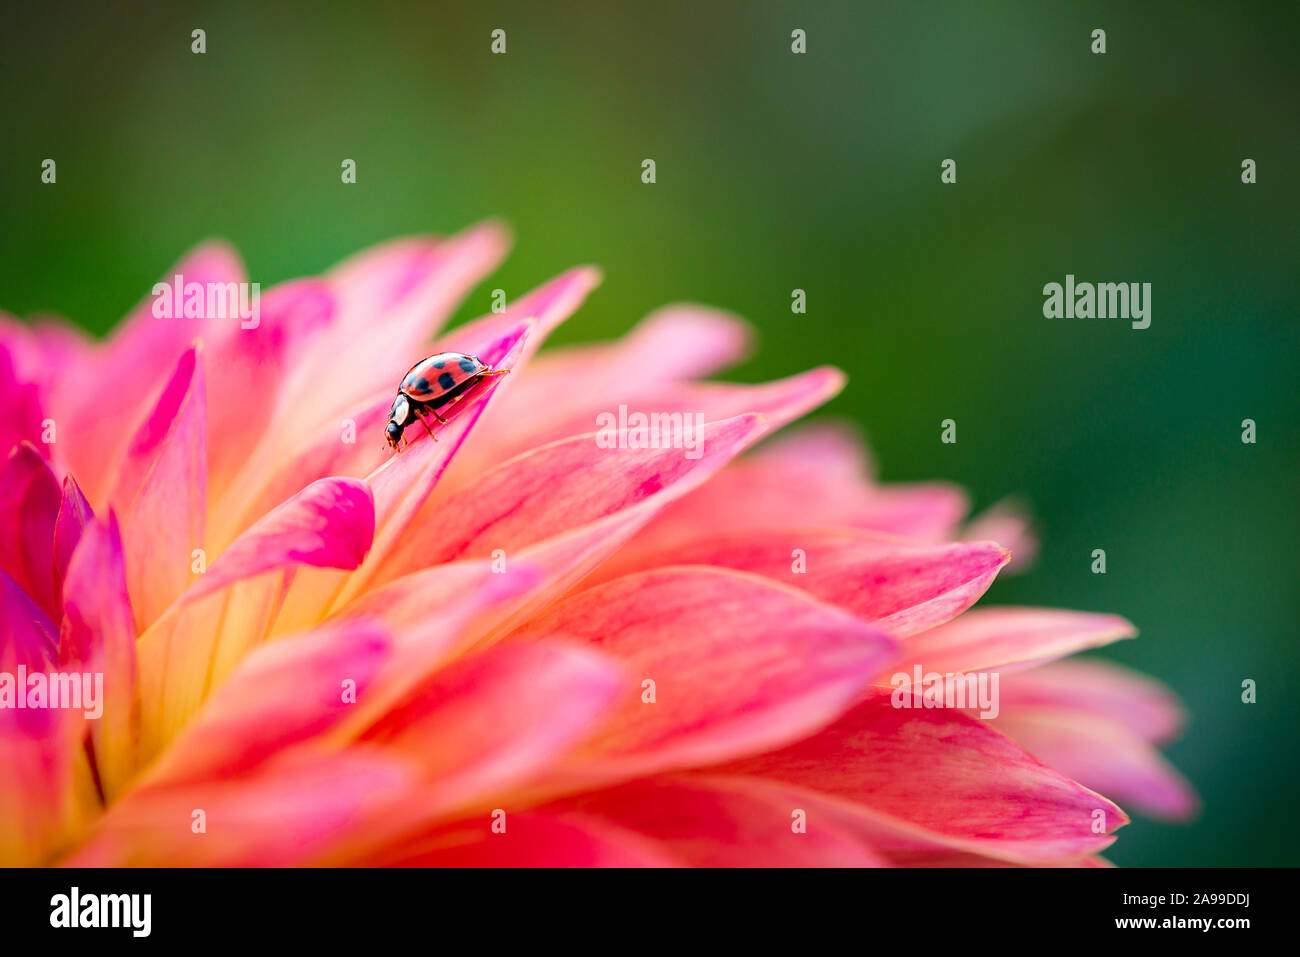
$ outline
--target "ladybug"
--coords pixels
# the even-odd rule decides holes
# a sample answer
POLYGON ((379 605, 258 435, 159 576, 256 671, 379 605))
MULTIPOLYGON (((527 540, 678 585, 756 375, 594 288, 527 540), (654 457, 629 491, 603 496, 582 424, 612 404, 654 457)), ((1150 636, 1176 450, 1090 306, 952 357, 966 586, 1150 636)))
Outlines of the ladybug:
POLYGON ((404 429, 418 419, 436 442, 436 438, 425 417, 426 413, 432 415, 443 425, 447 421, 437 411, 439 407, 455 403, 472 387, 486 377, 507 374, 509 369, 494 370, 475 356, 452 352, 431 355, 415 364, 402 379, 385 428, 386 439, 390 447, 397 448, 402 439, 404 429))

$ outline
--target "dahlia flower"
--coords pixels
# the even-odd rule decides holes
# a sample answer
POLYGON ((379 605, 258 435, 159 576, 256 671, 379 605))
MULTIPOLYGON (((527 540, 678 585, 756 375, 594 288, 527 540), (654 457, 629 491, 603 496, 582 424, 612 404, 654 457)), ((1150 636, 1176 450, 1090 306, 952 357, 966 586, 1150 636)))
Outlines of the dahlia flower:
MULTIPOLYGON (((736 318, 692 304, 658 310, 620 341, 537 352, 599 280, 593 268, 575 268, 479 320, 442 332, 455 306, 505 255, 505 231, 490 223, 448 239, 403 239, 362 253, 324 274, 265 291, 257 324, 193 315, 148 299, 103 343, 56 321, 0 324, 3 471, 0 475, 0 671, 11 693, 0 705, 0 863, 93 865, 719 865, 1094 864, 1128 817, 1111 799, 1162 816, 1190 814, 1193 795, 1155 749, 1178 729, 1179 706, 1157 683, 1101 662, 1060 659, 1134 633, 1115 615, 1028 608, 972 608, 1026 534, 1005 508, 965 527, 965 496, 947 484, 880 485, 851 434, 825 424, 755 443, 834 396, 844 379, 829 367, 758 386, 700 381, 744 353, 749 334, 736 318), (401 374, 432 351, 464 352, 511 374, 484 380, 450 411, 436 442, 416 428, 396 455, 383 446, 383 426, 401 374), (922 706, 922 692, 893 676, 938 673, 1003 675, 997 715, 922 706), (102 675, 100 710, 45 706, 19 675, 102 675), (672 447, 638 413, 701 423, 691 448, 672 447), (599 422, 620 423, 597 442, 599 422)), ((240 261, 225 245, 203 245, 174 269, 189 284, 244 283, 240 261)))

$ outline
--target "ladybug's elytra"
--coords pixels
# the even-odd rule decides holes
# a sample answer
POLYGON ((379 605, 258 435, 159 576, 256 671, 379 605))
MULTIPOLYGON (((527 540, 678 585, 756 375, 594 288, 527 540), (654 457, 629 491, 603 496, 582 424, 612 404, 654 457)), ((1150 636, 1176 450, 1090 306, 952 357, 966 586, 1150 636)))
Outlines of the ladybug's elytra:
POLYGON ((402 379, 385 428, 387 443, 396 449, 402 439, 404 429, 418 419, 436 442, 436 437, 424 416, 431 413, 442 425, 447 421, 436 410, 445 405, 455 403, 473 386, 487 376, 507 374, 510 370, 494 370, 474 356, 451 352, 431 355, 415 364, 402 379))

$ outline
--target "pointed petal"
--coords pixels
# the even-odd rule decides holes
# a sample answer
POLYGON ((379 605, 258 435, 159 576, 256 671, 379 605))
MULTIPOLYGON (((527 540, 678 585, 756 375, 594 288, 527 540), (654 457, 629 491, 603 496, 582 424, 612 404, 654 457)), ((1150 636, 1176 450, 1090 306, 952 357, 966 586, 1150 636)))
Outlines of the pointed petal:
POLYGON ((255 451, 267 426, 280 414, 281 394, 293 365, 317 337, 323 335, 335 318, 336 301, 330 285, 318 280, 300 280, 281 284, 260 295, 256 325, 244 329, 243 323, 229 323, 222 336, 204 343, 208 407, 220 411, 209 421, 207 437, 210 493, 216 499, 255 451))
POLYGON ((1001 687, 1001 700, 1005 709, 1047 707, 1074 710, 1117 721, 1147 741, 1158 745, 1176 737, 1185 722, 1185 712, 1178 699, 1167 687, 1148 676, 1109 661, 1087 658, 1050 663, 1019 674, 1001 687))
POLYGON ((0 566, 51 618, 58 614, 57 585, 54 576, 54 538, 61 498, 59 484, 48 463, 30 443, 24 442, 11 451, 0 470, 0 566))
POLYGON ((1160 754, 1154 747, 1116 721, 1074 710, 1040 708, 1005 711, 994 723, 997 728, 1017 741, 1040 760, 1085 785, 1106 794, 1129 808, 1159 818, 1185 821, 1199 812, 1199 801, 1192 787, 1160 754))
MULTIPOLYGON (((24 666, 30 671, 46 671, 57 658, 57 629, 51 619, 4 570, 0 569, 0 673, 12 674, 20 666, 24 666)), ((15 693, 22 693, 22 689, 15 686, 15 693)))
POLYGON ((924 673, 961 673, 977 671, 1011 672, 1136 635, 1136 629, 1121 616, 1043 608, 1007 607, 984 607, 971 610, 947 623, 912 636, 905 644, 897 671, 910 673, 917 664, 924 673))
POLYGON ((755 385, 723 383, 664 383, 643 388, 634 392, 620 392, 606 401, 597 397, 566 415, 520 436, 515 446, 499 440, 492 444, 498 461, 526 450, 600 428, 608 416, 631 423, 641 416, 648 422, 651 434, 667 441, 680 426, 684 429, 695 423, 718 421, 747 413, 767 415, 767 429, 775 430, 824 404, 842 389, 845 381, 842 373, 832 367, 819 367, 781 380, 755 385))
POLYGON ((872 484, 875 476, 875 466, 864 443, 849 424, 823 421, 797 427, 775 437, 755 451, 754 458, 766 464, 788 467, 798 467, 808 472, 830 477, 840 483, 872 484))
POLYGON ((962 712, 920 708, 920 697, 906 696, 915 707, 893 707, 890 694, 874 694, 828 730, 784 750, 727 766, 728 773, 757 775, 849 799, 950 843, 952 847, 1022 863, 1054 860, 1097 852, 1112 841, 1109 833, 1129 820, 1113 803, 1036 761, 1016 743, 962 712))
POLYGON ((362 480, 347 478, 326 478, 314 482, 267 514, 250 527, 223 552, 205 574, 181 596, 182 603, 187 603, 269 570, 298 564, 351 570, 357 568, 371 547, 375 524, 374 501, 370 486, 362 480))
POLYGON ((511 554, 551 537, 564 534, 630 508, 673 486, 678 495, 707 477, 757 436, 762 426, 757 416, 742 416, 705 426, 700 435, 700 456, 693 458, 680 449, 600 448, 595 435, 581 436, 537 449, 517 458, 480 477, 476 484, 451 496, 427 520, 412 526, 391 553, 383 571, 386 579, 430 565, 459 559, 490 557, 495 549, 511 554))
MULTIPOLYGON (((73 476, 69 475, 64 478, 61 501, 55 527, 53 553, 55 583, 61 583, 65 580, 69 563, 85 527, 94 519, 94 513, 73 476)), ((60 594, 59 614, 62 615, 62 599, 60 594)))
POLYGON ((507 233, 494 223, 484 223, 436 245, 429 258, 406 283, 408 287, 383 310, 376 312, 372 305, 359 317, 343 283, 334 285, 343 300, 339 322, 313 341, 310 353, 295 365, 285 388, 285 410, 313 409, 317 422, 331 421, 344 409, 383 389, 392 390, 406 369, 423 356, 430 338, 452 313, 463 296, 501 261, 510 242, 507 233), (321 383, 330 383, 322 395, 321 383))
POLYGON ((1007 553, 992 543, 921 544, 851 529, 793 527, 782 530, 760 530, 741 536, 715 536, 703 529, 698 537, 661 550, 638 551, 635 542, 598 571, 598 580, 671 563, 712 565, 748 571, 806 590, 823 601, 838 605, 898 636, 910 635, 955 617, 980 598, 1007 559, 1007 553))
POLYGON ((70 560, 63 595, 64 614, 59 647, 61 667, 103 674, 101 716, 90 724, 100 782, 107 801, 117 798, 135 770, 135 750, 138 734, 137 676, 134 620, 128 594, 123 543, 115 516, 110 512, 107 521, 92 521, 85 529, 70 560))
POLYGON ((558 636, 580 640, 624 663, 628 678, 614 715, 569 763, 576 777, 628 776, 712 763, 780 746, 810 734, 841 714, 896 654, 897 644, 875 628, 838 609, 813 600, 804 593, 751 575, 711 568, 678 567, 631 575, 567 598, 511 636, 511 641, 558 636), (646 703, 646 681, 653 681, 654 701, 646 703))
POLYGON ((1019 572, 1032 565, 1038 551, 1038 536, 1034 529, 1034 523, 1026 507, 1014 499, 1008 499, 994 505, 973 518, 961 536, 968 540, 996 541, 1013 554, 1007 568, 1008 572, 1019 572))
POLYGON ((195 549, 203 549, 206 514, 206 419, 203 365, 196 346, 184 352, 155 407, 128 444, 110 501, 121 514, 131 604, 140 630, 149 624, 191 583, 195 549))
MULTIPOLYGON (((51 404, 58 427, 58 446, 90 501, 101 504, 111 488, 125 439, 156 405, 156 397, 196 337, 207 335, 207 320, 186 319, 178 307, 166 313, 163 301, 147 297, 101 349, 91 356, 81 374, 64 374, 56 381, 51 404), (113 384, 111 388, 86 388, 87 381, 113 384), (115 423, 115 428, 104 428, 104 423, 115 423)), ((232 248, 220 243, 209 243, 197 248, 163 277, 170 286, 181 275, 185 283, 216 284, 239 283, 245 280, 244 268, 232 248)), ((222 324, 237 320, 213 320, 222 324)))
POLYGON ((945 541, 966 512, 966 496, 958 489, 938 483, 922 485, 869 487, 860 482, 840 482, 831 474, 815 473, 801 466, 773 463, 754 456, 733 463, 702 487, 668 508, 637 537, 637 548, 665 552, 679 543, 697 538, 702 527, 717 535, 738 536, 752 531, 788 528, 794 515, 802 525, 846 526, 927 541, 945 541))

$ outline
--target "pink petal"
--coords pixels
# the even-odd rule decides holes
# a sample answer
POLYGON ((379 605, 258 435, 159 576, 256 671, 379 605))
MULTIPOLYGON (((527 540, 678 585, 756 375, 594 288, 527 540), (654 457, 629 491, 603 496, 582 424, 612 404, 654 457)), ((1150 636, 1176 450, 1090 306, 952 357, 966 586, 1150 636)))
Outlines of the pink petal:
POLYGON ((781 789, 755 780, 694 777, 659 777, 573 799, 562 804, 653 839, 656 846, 695 867, 886 867, 889 863, 858 836, 813 812, 802 820, 803 831, 796 830, 797 811, 807 811, 781 789))
MULTIPOLYGON (((502 569, 491 561, 470 561, 442 564, 404 577, 346 603, 330 620, 373 619, 387 623, 399 637, 401 665, 406 681, 416 680, 455 650, 464 650, 473 634, 469 626, 537 587, 543 579, 540 568, 515 560, 502 569)), ((372 706, 378 696, 371 696, 365 704, 372 706)))
POLYGON ((0 419, 0 455, 7 455, 13 447, 24 441, 31 443, 34 448, 41 448, 42 423, 43 417, 41 406, 39 386, 30 380, 19 380, 14 356, 8 343, 0 340, 0 409, 4 409, 4 415, 0 419))
POLYGON ((499 459, 541 445, 590 432, 601 425, 601 415, 660 417, 680 416, 682 422, 712 422, 749 412, 767 415, 767 429, 774 430, 828 402, 844 387, 844 376, 838 369, 821 367, 796 376, 757 385, 710 383, 699 384, 663 383, 645 387, 635 392, 619 392, 615 399, 594 401, 547 425, 533 430, 513 448, 499 442, 493 444, 499 459))
POLYGON ((999 692, 1004 709, 1039 708, 1068 709, 1117 721, 1148 742, 1161 744, 1175 737, 1185 722, 1185 713, 1176 696, 1166 687, 1150 677, 1108 661, 1089 658, 1050 663, 1022 673, 1004 683, 999 692))
POLYGON ((1038 549, 1038 538, 1027 510, 1015 500, 1011 499, 1000 502, 974 517, 961 536, 968 540, 996 541, 1011 552, 1013 556, 1007 571, 1021 571, 1032 564, 1038 549))
POLYGON ((971 610, 950 622, 912 636, 905 644, 897 671, 910 674, 918 664, 924 673, 962 673, 976 671, 1020 671, 1046 661, 1136 636, 1136 629, 1120 616, 1045 608, 986 607, 971 610))
MULTIPOLYGON (((64 478, 60 505, 55 527, 53 547, 54 579, 57 584, 65 580, 68 566, 85 527, 94 519, 93 511, 73 476, 69 475, 64 478)), ((62 615, 62 600, 60 595, 59 614, 62 615)))
POLYGON ((521 788, 595 730, 626 683, 612 662, 587 650, 556 643, 509 643, 460 659, 433 674, 418 689, 360 733, 360 741, 400 752, 420 764, 427 784, 416 803, 393 815, 407 826, 423 825, 455 810, 479 806, 510 788, 521 788))
POLYGON ((65 864, 78 867, 170 866, 177 867, 284 867, 328 863, 331 854, 346 854, 351 845, 364 842, 396 796, 408 792, 413 785, 412 770, 400 761, 372 752, 353 751, 336 754, 301 754, 251 776, 207 782, 192 786, 133 789, 99 821, 93 833, 65 864), (203 812, 204 831, 196 832, 198 811, 203 812))
POLYGON ((50 618, 4 570, 0 570, 0 673, 13 674, 20 665, 31 671, 46 671, 57 658, 57 628, 50 618))
POLYGON ((812 600, 805 593, 750 575, 710 568, 678 567, 631 575, 567 598, 516 633, 511 640, 536 639, 554 635, 584 641, 625 664, 628 679, 621 691, 617 713, 570 763, 577 776, 626 776, 717 762, 790 743, 814 731, 841 714, 897 652, 897 644, 881 632, 841 610, 812 600), (646 679, 655 682, 655 703, 644 702, 646 679))
POLYGON ((129 591, 139 629, 150 623, 191 583, 195 549, 203 549, 206 514, 206 420, 203 366, 196 347, 183 354, 155 407, 128 444, 110 500, 121 513, 129 591))
POLYGON ((773 438, 754 452, 754 458, 767 464, 798 467, 808 473, 830 477, 841 483, 873 484, 875 474, 875 467, 864 444, 851 426, 841 423, 819 422, 798 427, 773 438))
MULTIPOLYGON (((382 434, 398 381, 408 364, 392 374, 392 381, 341 414, 337 421, 306 433, 317 437, 304 443, 292 442, 298 451, 286 456, 281 451, 271 467, 246 471, 243 480, 222 502, 221 511, 232 517, 223 534, 234 534, 250 516, 260 514, 298 490, 305 482, 331 475, 367 476, 386 465, 393 456, 384 446, 382 434)), ((491 365, 514 369, 511 376, 489 379, 476 392, 475 398, 484 397, 508 391, 518 378, 519 367, 536 348, 547 331, 575 309, 595 278, 587 271, 576 270, 562 276, 517 301, 505 314, 490 316, 459 329, 437 345, 422 347, 422 353, 453 349, 478 356, 491 365)), ((457 459, 464 454, 460 441, 435 450, 423 449, 417 459, 436 457, 440 463, 437 469, 424 468, 426 479, 440 481, 455 445, 457 459)), ((491 413, 487 405, 479 402, 472 418, 491 413)), ((454 407, 458 415, 469 407, 464 399, 454 407)), ((417 442, 423 430, 415 429, 410 437, 417 442)))
POLYGON ((374 502, 370 487, 362 479, 328 478, 316 481, 257 521, 223 552, 209 570, 180 599, 187 603, 269 570, 300 564, 327 568, 356 569, 370 549, 374 533, 374 502))
MULTIPOLYGON (((486 377, 443 415, 449 424, 438 426, 438 441, 417 434, 411 444, 390 458, 366 479, 374 495, 375 526, 371 551, 359 568, 347 575, 314 569, 299 575, 288 592, 280 616, 282 628, 307 627, 322 618, 331 608, 339 608, 363 591, 373 574, 381 573, 388 567, 387 555, 410 525, 419 523, 418 517, 447 466, 474 428, 486 404, 507 377, 486 377)), ((532 325, 531 319, 506 332, 500 339, 484 344, 479 351, 484 363, 510 368, 518 360, 532 325)))
POLYGON ((495 250, 497 258, 503 256, 511 241, 508 231, 501 223, 487 221, 452 237, 424 236, 405 237, 377 244, 350 257, 332 268, 326 275, 340 297, 342 325, 355 331, 364 331, 374 323, 377 315, 385 315, 399 309, 403 304, 430 294, 432 285, 445 279, 449 264, 460 262, 467 251, 495 250))
MULTIPOLYGON (((0 786, 0 862, 9 867, 42 865, 65 841, 90 811, 77 789, 78 778, 85 772, 81 743, 86 729, 81 711, 45 708, 19 710, 6 708, 0 710, 0 786)), ((3 595, 7 577, 0 571, 0 602, 5 602, 3 595)))
POLYGON ((1192 787, 1152 746, 1117 721, 1076 710, 1043 708, 1015 708, 1003 712, 993 724, 1048 765, 1138 811, 1159 818, 1183 820, 1196 816, 1200 804, 1192 787))
MULTIPOLYGON (((156 404, 155 397, 195 339, 209 333, 209 321, 168 315, 160 317, 153 315, 154 299, 149 295, 100 350, 88 358, 82 370, 66 370, 55 385, 51 402, 58 429, 58 447, 90 500, 99 504, 108 493, 125 439, 156 404), (86 388, 87 381, 113 384, 108 388, 86 388)), ((162 277, 170 285, 178 273, 186 283, 240 283, 246 278, 238 256, 225 244, 211 243, 198 248, 162 277)))
POLYGON ((225 684, 211 696, 184 732, 151 768, 143 786, 190 784, 248 774, 294 745, 310 742, 353 714, 370 691, 375 678, 391 653, 391 639, 380 626, 366 621, 356 621, 263 645, 248 655, 225 684))
POLYGON ((207 436, 210 492, 214 497, 222 492, 255 451, 266 426, 280 411, 281 392, 296 359, 328 328, 335 317, 336 302, 330 286, 322 281, 304 280, 278 285, 261 295, 257 326, 246 329, 239 323, 230 323, 221 336, 204 343, 209 407, 220 411, 210 419, 207 436))
POLYGON ((63 590, 63 619, 59 648, 61 668, 103 673, 102 715, 90 725, 100 784, 107 799, 115 799, 133 774, 138 719, 136 699, 137 681, 134 619, 128 593, 123 543, 115 517, 110 513, 107 521, 92 521, 86 526, 71 557, 63 590))
MULTIPOLYGON (((351 582, 345 595, 353 594, 377 573, 420 513, 450 462, 475 426, 496 390, 504 385, 507 377, 487 377, 443 416, 450 423, 444 428, 439 426, 439 442, 417 435, 414 443, 403 454, 393 456, 367 478, 375 497, 377 527, 373 554, 351 582)), ((511 369, 520 361, 533 325, 530 320, 504 330, 499 338, 480 345, 475 353, 489 366, 511 369)))
POLYGON ((599 448, 594 435, 581 436, 537 449, 501 465, 446 500, 425 520, 412 526, 393 550, 377 581, 389 580, 409 571, 452 560, 491 557, 495 549, 510 555, 553 536, 563 535, 633 507, 670 487, 678 495, 702 481, 757 436, 762 427, 759 417, 750 415, 706 425, 700 433, 701 457, 688 459, 682 449, 599 448))
POLYGON ((793 527, 781 530, 760 530, 741 536, 714 536, 706 529, 693 541, 683 541, 662 550, 639 551, 634 544, 600 569, 597 578, 603 581, 618 574, 675 563, 712 565, 753 572, 807 591, 826 602, 841 606, 897 636, 911 635, 951 619, 974 603, 984 592, 1007 559, 1007 553, 992 543, 920 544, 851 529, 793 527))
POLYGON ((841 482, 829 474, 814 473, 804 468, 753 456, 734 462, 704 486, 666 509, 637 539, 637 548, 665 552, 679 543, 697 538, 702 527, 716 534, 739 535, 756 530, 787 529, 794 514, 803 525, 849 526, 927 541, 945 541, 967 511, 964 493, 946 485, 882 486, 871 488, 857 481, 841 482))
POLYGON ((358 314, 344 284, 333 283, 342 300, 339 323, 314 340, 309 354, 296 364, 284 388, 286 414, 309 423, 328 423, 346 408, 383 389, 394 390, 403 372, 427 353, 428 340, 453 312, 463 296, 501 261, 510 242, 507 233, 494 223, 483 223, 437 245, 428 261, 408 281, 410 286, 379 312, 368 302, 358 314), (322 393, 322 383, 329 387, 322 393))
POLYGON ((430 352, 453 351, 476 355, 484 342, 502 338, 525 321, 531 320, 536 324, 529 346, 522 355, 529 358, 558 326, 575 312, 601 280, 600 271, 592 267, 578 267, 569 270, 508 304, 502 313, 492 313, 450 331, 440 338, 430 352))
POLYGON ((61 498, 59 483, 47 462, 31 444, 24 442, 11 451, 0 470, 0 566, 50 617, 58 614, 57 584, 54 577, 54 539, 61 498))
MULTIPOLYGON (((785 750, 729 765, 728 773, 756 775, 848 799, 921 832, 914 843, 906 839, 906 831, 895 832, 896 847, 925 846, 922 836, 962 850, 1022 863, 1058 860, 1097 852, 1113 840, 1109 833, 1129 820, 1113 803, 1041 764, 1009 739, 961 712, 921 708, 918 696, 912 708, 893 707, 890 694, 875 694, 827 730, 785 750), (1106 833, 1093 833, 1097 821, 1106 833)), ((891 836, 883 827, 871 837, 877 848, 889 852, 891 836)))
POLYGON ((373 530, 373 509, 368 486, 356 479, 328 479, 315 483, 258 522, 225 551, 202 577, 139 638, 138 646, 142 708, 140 752, 150 759, 183 728, 213 688, 219 687, 251 649, 260 644, 277 626, 289 585, 300 566, 355 568, 368 550, 373 530))
POLYGON ((416 838, 407 838, 393 847, 366 857, 368 866, 436 867, 443 868, 482 867, 502 868, 613 867, 670 867, 679 864, 652 841, 603 821, 577 814, 542 810, 525 810, 506 814, 504 832, 492 830, 494 818, 484 815, 436 830, 416 838))
MULTIPOLYGON (((704 307, 678 306, 662 309, 645 318, 630 334, 613 344, 571 347, 542 354, 529 367, 528 373, 505 394, 489 420, 494 440, 490 447, 475 447, 448 478, 449 487, 467 484, 488 468, 552 438, 565 436, 564 424, 579 416, 588 416, 579 433, 591 431, 592 410, 615 411, 620 400, 649 388, 705 374, 735 362, 747 350, 750 336, 747 326, 734 316, 704 307)), ((578 275, 572 282, 585 278, 584 295, 595 277, 578 275)))

